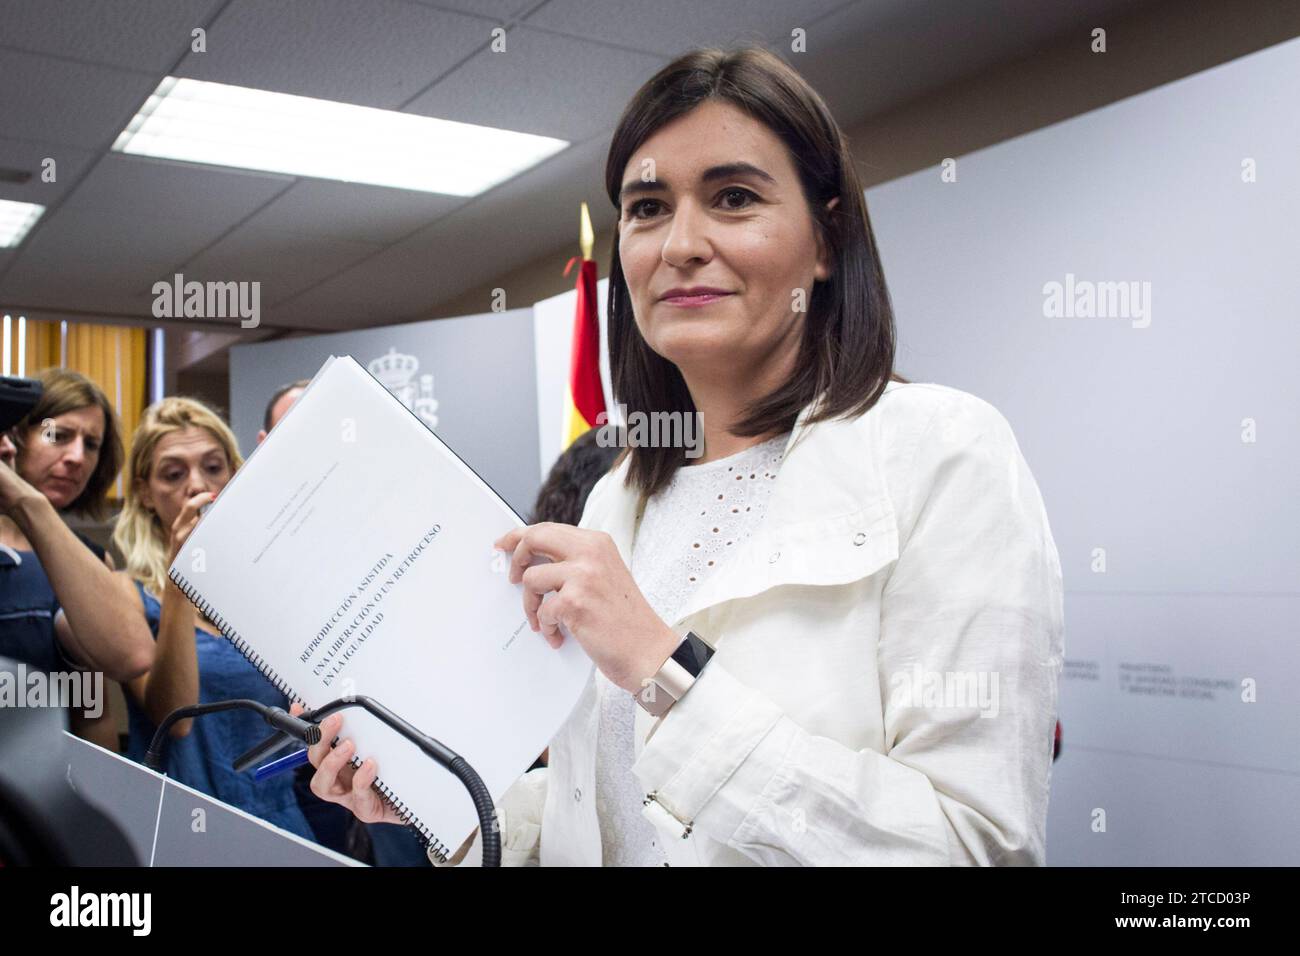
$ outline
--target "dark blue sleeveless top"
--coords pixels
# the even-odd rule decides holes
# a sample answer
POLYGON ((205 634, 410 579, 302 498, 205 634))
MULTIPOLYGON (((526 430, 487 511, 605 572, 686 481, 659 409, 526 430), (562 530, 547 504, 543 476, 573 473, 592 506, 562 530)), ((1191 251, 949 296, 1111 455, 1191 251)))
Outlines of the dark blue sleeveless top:
MULTIPOLYGON (((29 550, 17 550, 12 553, 7 549, 0 548, 0 655, 46 672, 65 672, 77 669, 66 657, 55 636, 54 621, 60 605, 37 554, 29 550)), ((73 532, 102 562, 104 558, 104 550, 82 534, 73 532)))
POLYGON ((15 551, 17 559, 5 549, 0 549, 0 655, 26 664, 31 668, 49 672, 69 670, 60 652, 55 638, 54 621, 59 605, 48 579, 35 553, 30 551, 15 551))
MULTIPOLYGON (((272 732, 258 714, 244 709, 209 714, 192 720, 188 736, 171 739, 167 749, 166 774, 173 779, 307 839, 315 839, 294 793, 294 773, 282 773, 257 783, 250 772, 237 773, 231 768, 234 759, 272 732)), ((227 639, 196 627, 195 636, 199 674, 199 704, 235 698, 249 698, 288 710, 288 701, 227 639)), ((128 756, 142 762, 156 727, 128 692, 129 728, 128 756)), ((156 640, 161 610, 158 600, 137 581, 147 620, 156 640)))

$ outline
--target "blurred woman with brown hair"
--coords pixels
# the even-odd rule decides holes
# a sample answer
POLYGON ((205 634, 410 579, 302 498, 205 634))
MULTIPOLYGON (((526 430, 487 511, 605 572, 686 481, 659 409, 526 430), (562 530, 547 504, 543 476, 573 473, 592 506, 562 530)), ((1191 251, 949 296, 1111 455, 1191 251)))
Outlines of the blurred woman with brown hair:
MULTIPOLYGON (((123 452, 117 415, 103 392, 86 377, 66 369, 48 369, 38 374, 44 392, 34 407, 8 434, 4 466, 0 468, 0 576, 6 582, 0 616, 6 624, 0 652, 46 670, 87 669, 102 671, 109 679, 126 680, 148 668, 153 651, 146 624, 133 594, 112 573, 113 561, 104 549, 66 526, 61 513, 101 517, 107 511, 107 495, 121 467, 123 452)), ((106 694, 98 718, 77 710, 69 714, 74 732, 108 748, 117 750, 116 724, 106 694)))

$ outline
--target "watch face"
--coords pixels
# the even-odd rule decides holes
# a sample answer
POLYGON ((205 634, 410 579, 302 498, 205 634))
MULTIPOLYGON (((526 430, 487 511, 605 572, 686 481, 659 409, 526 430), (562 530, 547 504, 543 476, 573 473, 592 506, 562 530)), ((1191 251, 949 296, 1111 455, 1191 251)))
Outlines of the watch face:
POLYGON ((692 632, 688 632, 686 636, 672 657, 678 663, 694 677, 698 677, 704 666, 714 653, 713 649, 692 632))

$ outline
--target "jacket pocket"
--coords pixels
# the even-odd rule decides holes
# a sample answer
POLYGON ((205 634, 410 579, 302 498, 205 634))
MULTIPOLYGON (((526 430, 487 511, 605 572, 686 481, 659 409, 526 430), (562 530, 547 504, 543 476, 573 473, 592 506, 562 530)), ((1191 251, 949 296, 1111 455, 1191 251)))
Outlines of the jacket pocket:
POLYGON ((788 525, 761 535, 761 546, 753 554, 759 577, 766 577, 766 588, 787 584, 818 585, 842 585, 874 574, 894 562, 898 556, 898 534, 892 503, 886 495, 852 512, 799 525, 788 525))
POLYGON ((892 503, 886 495, 842 515, 796 523, 788 523, 776 528, 760 528, 716 575, 706 580, 678 616, 678 625, 722 603, 749 598, 781 585, 843 585, 869 576, 891 566, 898 556, 898 536, 892 503))

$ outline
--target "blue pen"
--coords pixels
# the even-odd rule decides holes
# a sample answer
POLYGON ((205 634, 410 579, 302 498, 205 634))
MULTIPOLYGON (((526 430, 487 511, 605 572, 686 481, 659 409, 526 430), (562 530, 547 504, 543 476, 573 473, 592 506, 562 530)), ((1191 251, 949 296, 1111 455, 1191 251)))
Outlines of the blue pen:
POLYGON ((307 749, 302 749, 257 768, 254 773, 254 780, 262 780, 285 771, 291 770, 308 762, 308 753, 307 749))

